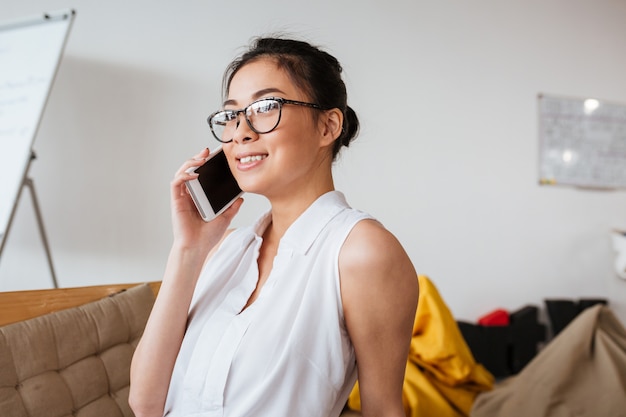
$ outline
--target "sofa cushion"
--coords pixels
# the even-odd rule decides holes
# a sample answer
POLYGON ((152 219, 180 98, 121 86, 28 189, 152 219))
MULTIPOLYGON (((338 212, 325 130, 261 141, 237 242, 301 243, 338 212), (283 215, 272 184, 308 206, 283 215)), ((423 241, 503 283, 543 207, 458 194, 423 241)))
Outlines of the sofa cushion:
POLYGON ((90 417, 133 417, 128 405, 129 377, 130 362, 154 302, 154 295, 149 285, 143 284, 91 303, 28 320, 0 327, 0 416, 5 417, 67 417, 71 416, 90 417))

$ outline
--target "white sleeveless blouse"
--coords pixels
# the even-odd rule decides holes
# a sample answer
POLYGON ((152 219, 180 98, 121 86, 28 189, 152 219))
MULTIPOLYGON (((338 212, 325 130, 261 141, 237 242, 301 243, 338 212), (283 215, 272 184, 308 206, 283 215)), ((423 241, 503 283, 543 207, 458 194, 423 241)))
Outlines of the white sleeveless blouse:
POLYGON ((342 193, 334 191, 321 196, 290 227, 281 240, 272 270, 257 299, 242 312, 258 281, 257 261, 263 232, 271 220, 269 212, 253 226, 235 230, 225 240, 201 273, 190 308, 188 328, 175 365, 166 404, 165 415, 171 417, 338 417, 356 380, 356 367, 354 351, 345 326, 340 290, 338 255, 347 236, 358 221, 372 217, 349 207, 342 193))

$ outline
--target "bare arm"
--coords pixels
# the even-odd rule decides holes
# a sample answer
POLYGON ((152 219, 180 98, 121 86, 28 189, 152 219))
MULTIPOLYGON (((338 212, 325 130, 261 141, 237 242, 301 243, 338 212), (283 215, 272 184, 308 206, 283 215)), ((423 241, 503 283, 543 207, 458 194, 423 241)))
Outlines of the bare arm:
POLYGON ((188 168, 202 164, 202 159, 208 155, 208 150, 204 150, 193 159, 186 162, 177 172, 171 184, 172 221, 174 232, 174 242, 171 249, 160 289, 140 342, 134 354, 131 366, 131 384, 129 398, 130 405, 137 417, 162 417, 170 381, 174 366, 185 332, 188 313, 194 289, 203 264, 209 255, 210 251, 216 247, 241 204, 241 199, 215 220, 205 224, 200 218, 183 183, 196 175, 185 173, 188 168))
POLYGON ((418 278, 410 259, 394 236, 375 221, 367 220, 357 224, 347 239, 340 253, 339 263, 344 311, 347 327, 355 349, 361 398, 362 412, 364 417, 405 417, 402 401, 402 387, 418 297, 418 278))

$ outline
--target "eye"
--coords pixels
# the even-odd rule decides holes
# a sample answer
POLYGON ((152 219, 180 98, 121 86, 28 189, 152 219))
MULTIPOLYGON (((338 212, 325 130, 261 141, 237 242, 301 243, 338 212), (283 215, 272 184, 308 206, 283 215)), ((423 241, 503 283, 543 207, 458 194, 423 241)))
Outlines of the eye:
POLYGON ((269 99, 261 100, 256 102, 251 105, 249 110, 251 114, 256 114, 260 115, 270 113, 279 109, 280 104, 277 100, 269 99))
POLYGON ((228 123, 236 120, 237 118, 237 112, 233 110, 225 110, 223 111, 218 113, 214 116, 213 121, 215 124, 224 125, 228 124, 228 123))

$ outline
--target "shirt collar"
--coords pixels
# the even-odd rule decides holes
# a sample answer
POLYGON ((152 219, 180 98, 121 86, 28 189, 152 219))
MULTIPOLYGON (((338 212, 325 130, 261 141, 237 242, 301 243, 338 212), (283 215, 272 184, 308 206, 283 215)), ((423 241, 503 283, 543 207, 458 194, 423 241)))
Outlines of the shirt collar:
MULTIPOLYGON (((289 249, 302 254, 306 253, 329 221, 342 211, 350 207, 347 202, 344 195, 338 191, 330 191, 319 197, 305 210, 287 230, 281 240, 279 250, 289 249)), ((254 225, 254 230, 258 237, 262 235, 268 225, 271 221, 271 211, 260 218, 254 225)))

